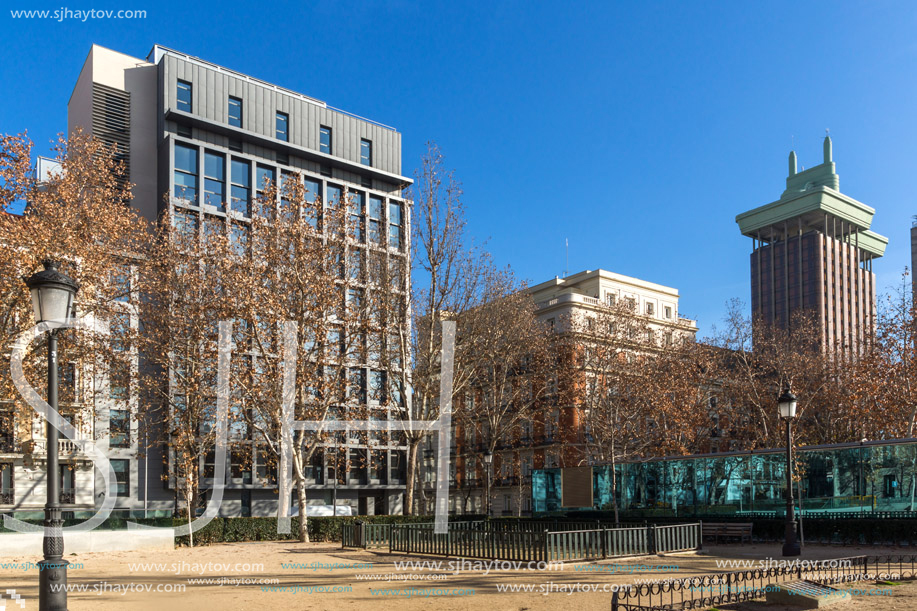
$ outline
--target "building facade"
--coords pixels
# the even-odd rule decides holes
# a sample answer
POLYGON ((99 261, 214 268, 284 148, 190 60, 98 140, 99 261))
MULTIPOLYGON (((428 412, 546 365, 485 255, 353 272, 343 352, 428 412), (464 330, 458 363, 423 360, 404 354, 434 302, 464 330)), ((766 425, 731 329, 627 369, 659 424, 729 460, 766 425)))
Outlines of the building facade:
MULTIPOLYGON (((68 104, 68 133, 78 129, 117 147, 116 153, 127 169, 134 196, 131 204, 150 222, 167 216, 183 227, 223 226, 231 239, 244 243, 250 230, 253 201, 264 183, 293 179, 303 181, 306 190, 325 201, 352 198, 349 214, 367 228, 347 256, 385 257, 391 267, 406 268, 409 263, 410 205, 401 192, 412 181, 401 174, 401 133, 390 127, 332 107, 325 102, 157 45, 144 60, 94 45, 85 61, 68 104)), ((168 443, 156 426, 143 417, 151 410, 135 397, 113 388, 106 403, 93 405, 83 433, 100 438, 117 464, 118 488, 117 511, 134 515, 171 515, 175 502, 168 443)), ((356 436, 345 435, 346 464, 338 465, 322 456, 313 464, 308 481, 310 504, 330 505, 333 497, 357 514, 400 513, 404 486, 404 448, 391 435, 385 447, 355 443, 356 436)), ((220 515, 277 515, 277 485, 256 476, 263 469, 254 447, 251 465, 227 465, 226 489, 220 515)), ((102 482, 84 456, 71 456, 67 447, 61 462, 74 461, 75 479, 62 490, 72 491, 64 510, 76 512, 89 511, 101 503, 102 482)), ((2 470, 3 494, 0 505, 19 511, 43 507, 43 494, 27 493, 28 486, 15 486, 13 480, 28 477, 5 465, 2 470)), ((135 305, 141 297, 134 292, 124 304, 124 318, 112 324, 140 325, 135 305)), ((0 438, 0 456, 21 443, 0 438)), ((142 375, 142 355, 134 355, 134 375, 142 375)), ((34 444, 40 442, 40 427, 33 427, 34 444)))
POLYGON ((795 152, 790 153, 786 189, 778 200, 736 216, 741 233, 752 238, 751 269, 751 300, 753 316, 766 323, 786 329, 796 311, 809 310, 817 321, 822 348, 855 355, 875 324, 875 276, 872 270, 873 262, 883 256, 888 239, 870 230, 874 209, 840 192, 839 181, 832 158, 832 141, 826 135, 823 148, 823 164, 798 172, 795 152))
MULTIPOLYGON (((488 476, 492 484, 491 514, 496 515, 529 515, 532 511, 532 470, 576 466, 588 460, 585 441, 586 423, 579 399, 562 400, 557 392, 550 392, 544 418, 525 422, 509 436, 500 439, 489 467, 482 467, 478 457, 485 450, 484 440, 477 439, 474 431, 456 427, 450 469, 450 510, 457 513, 482 513, 485 509, 484 495, 488 476)), ((540 283, 527 289, 535 305, 537 317, 557 334, 564 335, 587 327, 590 320, 600 316, 613 317, 622 308, 640 320, 641 335, 628 343, 636 353, 662 350, 681 341, 694 341, 697 330, 696 322, 679 315, 679 294, 677 289, 599 269, 585 271, 540 283)), ((432 509, 435 461, 432 440, 423 451, 422 477, 428 509, 432 509)), ((459 399, 466 407, 476 399, 470 394, 459 399)))

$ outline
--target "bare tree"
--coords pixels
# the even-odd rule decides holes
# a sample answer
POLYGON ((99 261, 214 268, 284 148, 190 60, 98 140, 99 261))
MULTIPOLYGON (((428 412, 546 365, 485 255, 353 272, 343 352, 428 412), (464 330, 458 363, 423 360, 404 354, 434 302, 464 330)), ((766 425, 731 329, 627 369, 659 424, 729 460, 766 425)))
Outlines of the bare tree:
MULTIPOLYGON (((267 183, 256 203, 250 239, 234 253, 229 277, 234 288, 231 301, 240 356, 232 378, 241 411, 255 435, 260 457, 277 466, 282 454, 284 323, 294 323, 296 332, 294 420, 321 422, 312 430, 295 430, 292 441, 292 467, 300 518, 300 540, 309 541, 307 518, 307 484, 314 462, 336 445, 335 451, 368 444, 366 432, 346 431, 340 426, 345 422, 388 418, 381 410, 395 397, 377 395, 382 371, 380 350, 384 338, 393 334, 392 322, 383 316, 381 291, 389 291, 384 279, 367 273, 366 257, 378 256, 379 252, 363 247, 361 215, 352 215, 353 198, 343 194, 325 202, 316 194, 308 192, 300 179, 290 175, 278 189, 267 183), (337 423, 337 431, 329 430, 329 423, 337 423)), ((367 466, 364 461, 348 466, 355 470, 367 466)))
MULTIPOLYGON (((399 270, 393 281, 412 277, 410 310, 403 310, 399 302, 389 303, 387 309, 401 331, 395 338, 397 343, 388 357, 398 359, 392 369, 400 372, 400 377, 391 376, 390 381, 408 390, 406 407, 401 413, 405 424, 436 420, 440 417, 439 394, 440 356, 442 347, 441 324, 444 319, 456 319, 466 312, 484 303, 487 298, 484 286, 495 271, 488 255, 471 243, 466 233, 462 189, 453 172, 445 170, 442 154, 435 144, 429 143, 409 196, 413 201, 411 256, 411 269, 399 270)), ((413 513, 418 479, 418 450, 430 431, 405 427, 404 436, 407 446, 405 513, 413 513)), ((470 372, 458 358, 454 367, 453 396, 461 396, 468 387, 470 372)))
MULTIPOLYGON (((499 446, 506 447, 520 433, 522 422, 542 421, 553 377, 554 353, 552 349, 556 336, 547 325, 538 320, 531 296, 518 285, 509 270, 488 277, 482 305, 458 317, 457 361, 470 373, 470 391, 474 396, 474 404, 463 402, 456 415, 464 428, 473 430, 484 451, 470 454, 484 469, 483 456, 495 454, 499 446)), ((485 485, 485 510, 489 515, 492 498, 491 478, 487 477, 485 485)))
POLYGON ((144 333, 138 337, 144 359, 142 391, 153 408, 148 417, 164 436, 170 465, 167 475, 176 494, 175 511, 179 511, 179 491, 190 522, 202 500, 201 486, 216 477, 213 453, 216 442, 217 346, 219 320, 230 319, 228 271, 232 252, 225 222, 215 217, 200 227, 196 216, 172 211, 171 216, 164 218, 142 280, 145 296, 143 307, 144 333))
MULTIPOLYGON (((77 131, 67 140, 60 138, 54 148, 59 167, 48 176, 39 176, 31 161, 32 144, 24 134, 0 137, 0 335, 6 346, 34 324, 30 297, 22 279, 41 268, 42 260, 51 259, 81 286, 76 299, 76 316, 111 327, 112 339, 88 329, 62 331, 59 353, 61 376, 61 410, 86 436, 102 434, 94 429, 94 409, 104 409, 114 398, 108 396, 119 374, 128 373, 124 384, 131 385, 133 361, 130 348, 134 331, 130 324, 124 324, 125 304, 135 287, 131 279, 136 268, 143 265, 148 239, 147 224, 129 205, 132 187, 125 179, 124 165, 115 160, 112 148, 77 131), (9 212, 19 204, 26 205, 22 217, 9 212)), ((5 415, 0 414, 11 438, 29 437, 33 413, 20 401, 8 375, 0 383, 5 415)), ((32 343, 23 365, 26 376, 35 388, 43 388, 46 362, 45 338, 32 343)), ((9 362, 8 352, 3 360, 9 362)))

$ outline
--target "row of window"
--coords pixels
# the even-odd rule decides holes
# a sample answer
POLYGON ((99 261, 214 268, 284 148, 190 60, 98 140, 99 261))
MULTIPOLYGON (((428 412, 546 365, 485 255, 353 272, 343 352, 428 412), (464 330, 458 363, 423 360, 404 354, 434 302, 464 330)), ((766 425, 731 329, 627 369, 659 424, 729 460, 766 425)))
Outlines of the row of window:
MULTIPOLYGON (((308 482, 331 485, 336 475, 340 484, 366 484, 367 477, 373 483, 385 483, 387 466, 391 483, 399 482, 404 479, 404 466, 403 455, 399 452, 388 453, 384 450, 369 450, 356 448, 340 449, 336 462, 332 449, 328 449, 327 456, 316 452, 311 463, 304 468, 304 477, 308 482), (386 455, 390 457, 387 462, 386 455)), ((251 446, 237 446, 230 449, 229 462, 229 478, 243 484, 259 484, 276 485, 277 475, 276 466, 261 448, 253 453, 251 446)), ((201 477, 205 479, 213 479, 215 475, 215 453, 211 449, 202 460, 201 477)))
MULTIPOLYGON (((176 142, 174 149, 174 197, 188 205, 199 206, 199 201, 218 212, 226 213, 225 202, 229 202, 230 210, 247 218, 251 218, 251 162, 230 155, 228 176, 225 154, 204 149, 203 154, 203 197, 199 198, 200 173, 199 168, 200 151, 196 147, 176 142), (229 184, 229 198, 225 190, 229 184)), ((387 235, 388 247, 401 249, 404 220, 402 203, 389 200, 387 219, 385 215, 385 198, 371 193, 367 200, 366 193, 359 191, 349 191, 348 215, 353 236, 357 241, 383 244, 386 239, 386 221, 388 226, 387 235)), ((254 170, 258 196, 263 195, 263 188, 269 183, 278 185, 281 210, 289 208, 290 203, 283 197, 286 181, 295 180, 303 181, 307 201, 313 203, 325 193, 323 200, 330 209, 346 199, 344 187, 295 173, 281 172, 278 184, 276 168, 258 164, 254 170)), ((316 227, 318 219, 306 219, 316 227)))
MULTIPOLYGON (((617 295, 608 291, 606 294, 606 302, 608 306, 614 307, 617 302, 617 295)), ((655 316, 655 304, 648 300, 645 304, 645 314, 649 316, 655 316)), ((630 309, 636 311, 637 307, 637 303, 635 297, 625 297, 625 303, 630 309)), ((663 316, 667 319, 672 319, 673 315, 673 308, 670 306, 664 306, 663 311, 663 316)))
MULTIPOLYGON (((188 113, 192 113, 192 106, 193 86, 189 81, 177 80, 177 109, 188 113)), ((243 99, 229 95, 227 112, 228 124, 234 127, 243 128, 243 99)), ((288 143, 290 134, 290 119, 287 113, 276 111, 275 116, 275 138, 288 143)), ((333 151, 332 140, 332 128, 325 126, 320 126, 320 138, 319 151, 331 156, 333 151)), ((372 167, 372 141, 367 139, 361 139, 360 146, 360 164, 372 167)))
MULTIPOLYGON (((115 473, 116 497, 130 497, 130 461, 126 459, 108 459, 115 473)), ((15 481, 13 463, 0 463, 0 504, 9 505, 14 503, 15 481)), ((60 503, 65 504, 75 504, 75 471, 72 465, 62 465, 60 472, 60 503)))

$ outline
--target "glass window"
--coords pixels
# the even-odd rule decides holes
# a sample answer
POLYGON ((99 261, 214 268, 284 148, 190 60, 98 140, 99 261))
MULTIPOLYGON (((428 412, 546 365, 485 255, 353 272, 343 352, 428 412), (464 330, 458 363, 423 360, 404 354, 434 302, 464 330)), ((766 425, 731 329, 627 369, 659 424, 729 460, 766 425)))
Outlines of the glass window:
POLYGON ((329 184, 327 187, 326 205, 330 208, 336 208, 342 199, 342 188, 338 186, 329 184))
POLYGON ((379 197, 371 195, 369 199, 369 225, 368 229, 369 235, 369 240, 374 243, 381 243, 382 239, 382 232, 383 200, 379 197))
POLYGON ((249 162, 233 158, 231 164, 231 209, 247 217, 250 216, 250 166, 249 162))
POLYGON ((130 436, 130 412, 127 410, 112 409, 110 412, 110 447, 123 448, 130 447, 131 443, 130 436))
POLYGON ((361 242, 364 240, 363 229, 363 213, 365 202, 365 195, 361 192, 352 192, 349 204, 349 216, 351 236, 354 240, 361 242))
POLYGON ((4 463, 0 465, 0 493, 3 499, 0 503, 7 504, 13 504, 14 483, 13 468, 13 463, 4 463))
POLYGON ((332 131, 330 127, 320 126, 320 152, 330 155, 332 154, 332 131))
POLYGON ((178 198, 191 205, 197 205, 198 175, 198 148, 176 143, 174 149, 175 162, 174 177, 174 197, 178 198))
POLYGON ((274 184, 276 180, 276 174, 274 168, 257 165, 257 183, 256 187, 260 192, 264 190, 268 184, 274 184))
POLYGON ((386 372, 378 370, 371 370, 369 376, 369 385, 370 401, 377 403, 384 403, 386 382, 386 372))
POLYGON ((109 370, 109 398, 121 401, 127 400, 130 381, 130 365, 122 356, 112 360, 109 370))
POLYGON ((195 237, 197 235, 198 219, 197 214, 178 212, 176 212, 174 216, 174 224, 176 229, 181 236, 187 239, 195 237))
MULTIPOLYGON (((304 180, 304 198, 307 203, 313 204, 321 198, 322 183, 307 177, 304 180)), ((320 211, 315 207, 311 206, 307 206, 304 212, 305 220, 314 228, 318 228, 318 219, 320 215, 320 211)))
POLYGON ((393 248, 400 249, 402 240, 401 237, 402 215, 402 209, 400 203, 390 202, 389 207, 389 246, 393 248))
POLYGON ((348 397, 353 400, 361 404, 366 404, 366 386, 365 371, 361 368, 354 367, 349 369, 348 397))
POLYGON ((114 297, 115 301, 126 303, 130 302, 131 296, 131 271, 129 266, 119 266, 113 274, 113 281, 114 297))
POLYGON ((192 112, 192 86, 190 82, 179 80, 177 82, 177 109, 186 112, 192 112))
POLYGON ((109 329, 112 340, 112 349, 119 352, 123 352, 129 348, 130 318, 128 313, 114 313, 109 320, 109 329))
POLYGON ((264 189, 269 185, 275 185, 276 181, 276 172, 274 168, 258 165, 256 169, 256 187, 260 206, 263 208, 260 211, 261 216, 271 218, 274 202, 268 202, 264 201, 265 196, 264 189))
POLYGON ((245 255, 248 249, 249 237, 249 229, 247 225, 237 223, 233 223, 231 228, 230 237, 231 245, 236 255, 241 257, 245 255))
POLYGON ((252 467, 251 446, 241 446, 232 448, 230 452, 230 477, 234 479, 241 479, 243 484, 251 483, 252 477, 252 467))
POLYGON ((111 459, 110 463, 115 473, 116 497, 130 497, 130 467, 129 460, 119 459, 111 459))
POLYGON ((357 282, 362 282, 363 276, 363 253, 362 249, 355 249, 350 252, 348 256, 348 276, 350 280, 357 282))
POLYGON ((242 128, 242 100, 239 98, 230 96, 228 100, 228 121, 229 125, 242 128))
POLYGON ((356 288, 351 288, 347 290, 346 299, 346 304, 348 308, 355 312, 357 312, 363 308, 363 290, 356 288))
POLYGON ((281 215, 285 218, 291 218, 294 213, 294 209, 293 202, 290 198, 291 194, 295 192, 296 187, 295 182, 299 179, 299 175, 285 171, 281 172, 279 189, 280 195, 280 209, 281 215))
POLYGON ((321 194, 321 182, 306 177, 304 182, 305 190, 305 200, 310 203, 314 203, 321 194))
POLYGON ((275 134, 277 139, 284 141, 289 141, 289 118, 286 113, 278 112, 276 113, 275 128, 275 134))
POLYGON ((225 212, 225 159, 223 155, 205 151, 205 192, 204 203, 215 208, 221 212, 225 212))
POLYGON ((360 157, 361 164, 368 166, 372 165, 372 142, 366 139, 361 139, 361 159, 360 157))

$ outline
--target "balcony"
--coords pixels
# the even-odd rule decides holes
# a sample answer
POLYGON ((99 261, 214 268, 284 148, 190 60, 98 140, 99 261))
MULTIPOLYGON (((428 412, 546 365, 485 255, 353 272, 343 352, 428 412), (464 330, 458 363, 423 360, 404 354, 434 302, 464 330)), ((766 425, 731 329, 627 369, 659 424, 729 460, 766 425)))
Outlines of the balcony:
MULTIPOLYGON (((68 439, 58 439, 58 452, 60 457, 65 457, 81 455, 86 455, 80 444, 68 439)), ((28 441, 23 442, 22 447, 23 453, 44 456, 47 451, 47 439, 33 439, 28 441)))
POLYGON ((0 492, 0 505, 12 505, 14 502, 14 492, 11 490, 0 492))
POLYGON ((70 505, 75 504, 75 492, 71 491, 63 491, 59 493, 59 503, 62 505, 70 505))

